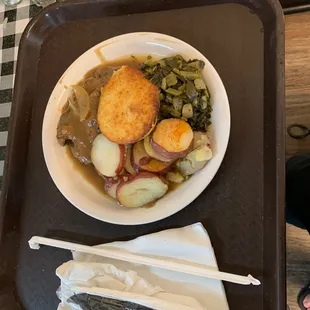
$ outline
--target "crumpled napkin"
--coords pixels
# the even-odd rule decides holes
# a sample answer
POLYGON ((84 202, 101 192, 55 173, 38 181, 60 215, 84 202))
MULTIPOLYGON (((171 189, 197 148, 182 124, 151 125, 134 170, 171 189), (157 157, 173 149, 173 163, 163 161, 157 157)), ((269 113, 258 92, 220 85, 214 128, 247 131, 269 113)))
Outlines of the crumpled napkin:
MULTIPOLYGON (((204 278, 158 268, 86 254, 74 252, 72 260, 59 267, 56 271, 57 276, 61 279, 61 285, 58 294, 62 301, 57 310, 82 309, 68 304, 66 300, 75 293, 86 293, 121 300, 127 300, 153 309, 166 310, 229 310, 222 282, 218 280, 204 278)), ((200 264, 210 268, 218 270, 216 260, 208 234, 200 222, 183 228, 167 230, 152 234, 139 237, 127 242, 114 242, 97 247, 107 247, 151 257, 158 257, 166 260, 200 264)))

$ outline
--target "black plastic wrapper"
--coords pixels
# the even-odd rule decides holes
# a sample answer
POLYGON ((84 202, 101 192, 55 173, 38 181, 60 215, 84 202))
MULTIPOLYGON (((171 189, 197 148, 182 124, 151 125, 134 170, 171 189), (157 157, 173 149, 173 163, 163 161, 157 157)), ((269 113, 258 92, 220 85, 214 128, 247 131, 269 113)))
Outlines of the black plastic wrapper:
POLYGON ((116 300, 114 299, 82 293, 83 294, 77 294, 70 297, 66 302, 75 304, 80 306, 82 310, 154 310, 154 309, 147 307, 134 303, 127 301, 116 300))

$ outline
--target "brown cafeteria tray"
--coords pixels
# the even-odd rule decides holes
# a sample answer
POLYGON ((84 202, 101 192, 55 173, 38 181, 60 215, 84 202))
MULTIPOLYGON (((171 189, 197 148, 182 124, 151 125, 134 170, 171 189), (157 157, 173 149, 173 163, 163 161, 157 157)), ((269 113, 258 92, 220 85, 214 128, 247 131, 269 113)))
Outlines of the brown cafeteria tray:
MULTIPOLYGON (((114 240, 124 240, 163 229, 182 226, 201 221, 209 232, 221 270, 234 273, 250 273, 262 280, 262 286, 256 287, 224 283, 231 310, 284 310, 286 301, 285 274, 284 175, 284 140, 283 136, 284 90, 284 57, 283 18, 280 6, 276 0, 235 0, 214 1, 210 0, 98 0, 94 1, 78 0, 55 4, 45 9, 28 25, 21 40, 9 133, 8 147, 1 200, 0 301, 14 286, 14 297, 22 309, 37 310, 53 310, 57 308, 58 300, 55 293, 59 283, 54 269, 71 257, 67 251, 44 247, 39 252, 29 250, 27 241, 34 235, 57 237, 91 245, 114 240), (202 52, 212 63, 222 78, 229 97, 232 119, 230 142, 225 158, 216 176, 204 192, 189 206, 171 217, 151 224, 138 226, 118 226, 96 220, 84 214, 69 203, 57 189, 48 173, 43 157, 41 135, 43 116, 48 99, 57 81, 68 66, 80 55, 95 44, 117 35, 137 31, 161 32, 184 40, 202 52)), ((14 309, 6 302, 7 309, 14 309)))

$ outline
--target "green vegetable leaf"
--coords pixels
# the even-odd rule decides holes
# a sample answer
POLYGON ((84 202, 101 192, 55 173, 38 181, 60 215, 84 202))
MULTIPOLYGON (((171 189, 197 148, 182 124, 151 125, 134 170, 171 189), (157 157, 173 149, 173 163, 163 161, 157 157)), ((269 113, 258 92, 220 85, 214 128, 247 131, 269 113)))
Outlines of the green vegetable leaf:
POLYGON ((187 96, 190 100, 194 100, 198 95, 197 89, 196 91, 194 84, 192 83, 194 82, 188 81, 186 85, 186 87, 185 91, 187 96))
POLYGON ((191 104, 189 103, 187 104, 185 104, 182 109, 182 116, 186 118, 187 119, 192 117, 193 115, 193 108, 191 104))
POLYGON ((166 76, 167 85, 170 87, 171 86, 172 86, 176 85, 178 81, 176 76, 172 71, 170 74, 166 76))
POLYGON ((166 90, 167 86, 167 82, 166 78, 163 78, 161 82, 161 88, 164 90, 166 90))
POLYGON ((187 79, 192 80, 200 78, 200 74, 195 72, 184 71, 180 71, 179 75, 180 74, 183 77, 187 79))
POLYGON ((172 88, 168 88, 167 90, 166 88, 166 93, 170 94, 174 96, 178 96, 182 94, 182 92, 178 90, 172 88))
POLYGON ((203 61, 199 60, 193 60, 195 61, 190 61, 187 65, 187 67, 193 67, 199 70, 200 71, 204 68, 205 64, 203 61))
POLYGON ((174 97, 172 100, 172 102, 174 109, 178 110, 176 111, 181 111, 182 109, 183 104, 183 100, 179 97, 174 97))
POLYGON ((198 90, 202 90, 206 89, 206 86, 204 82, 201 78, 198 78, 194 80, 195 88, 198 90))
POLYGON ((211 116, 212 108, 210 100, 210 95, 203 79, 201 73, 205 65, 203 61, 196 59, 187 61, 180 55, 173 56, 155 61, 151 56, 142 64, 140 69, 146 78, 156 85, 160 91, 159 97, 160 99, 160 109, 158 117, 158 121, 164 119, 173 117, 183 119, 189 123, 193 130, 206 130, 211 123, 211 116))

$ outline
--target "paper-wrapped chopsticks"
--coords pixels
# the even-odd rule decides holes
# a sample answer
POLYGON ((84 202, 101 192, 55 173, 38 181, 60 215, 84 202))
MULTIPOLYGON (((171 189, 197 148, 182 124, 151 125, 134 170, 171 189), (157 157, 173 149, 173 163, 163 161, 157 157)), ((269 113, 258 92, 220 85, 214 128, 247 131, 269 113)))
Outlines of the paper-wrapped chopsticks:
POLYGON ((101 248, 82 245, 38 236, 34 236, 29 241, 29 245, 31 249, 39 249, 41 245, 39 244, 63 249, 95 255, 114 259, 124 261, 161 268, 178 272, 209 278, 245 285, 261 285, 260 281, 250 275, 246 276, 237 275, 209 269, 204 266, 196 266, 178 262, 165 261, 165 260, 152 257, 147 257, 110 248, 101 248))

